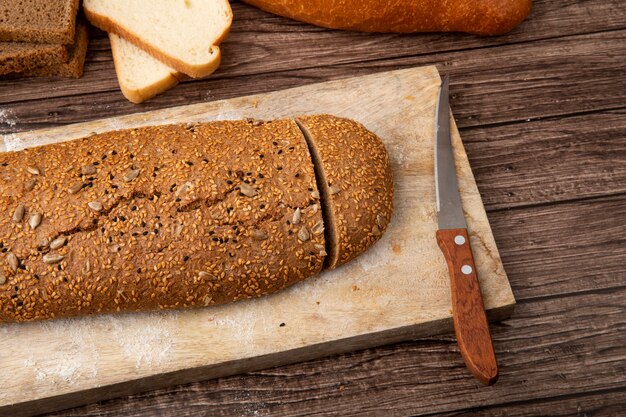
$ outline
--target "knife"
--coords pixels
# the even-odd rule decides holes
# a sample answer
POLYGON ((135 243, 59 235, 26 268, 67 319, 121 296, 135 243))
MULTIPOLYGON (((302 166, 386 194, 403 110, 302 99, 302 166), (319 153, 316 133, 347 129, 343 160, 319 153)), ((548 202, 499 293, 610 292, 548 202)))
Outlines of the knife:
POLYGON ((476 271, 456 177, 456 172, 451 140, 449 100, 449 78, 446 74, 442 82, 437 105, 435 140, 435 168, 436 198, 438 221, 437 242, 447 262, 451 283, 453 320, 458 345, 466 366, 479 381, 486 385, 493 385, 498 379, 498 369, 476 271))

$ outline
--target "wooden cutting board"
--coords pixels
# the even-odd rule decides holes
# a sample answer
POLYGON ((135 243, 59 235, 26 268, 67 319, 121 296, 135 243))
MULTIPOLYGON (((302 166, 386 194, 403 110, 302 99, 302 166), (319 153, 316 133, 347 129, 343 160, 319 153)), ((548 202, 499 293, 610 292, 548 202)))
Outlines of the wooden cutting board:
MULTIPOLYGON (((440 78, 435 66, 389 72, 318 84, 271 93, 200 104, 5 136, 0 151, 6 151, 72 139, 96 132, 154 124, 178 122, 252 118, 268 119, 324 112, 355 119, 380 136, 386 144, 392 160, 395 182, 395 211, 388 231, 374 247, 352 262, 336 270, 308 280, 275 295, 234 304, 189 311, 115 315, 24 324, 2 324, 0 332, 0 415, 35 414, 169 385, 233 374, 384 344, 451 331, 451 304, 446 264, 435 241, 436 222, 433 153, 435 106, 440 78)), ((515 303, 457 127, 452 128, 459 182, 484 299, 492 320, 510 316, 515 303)))

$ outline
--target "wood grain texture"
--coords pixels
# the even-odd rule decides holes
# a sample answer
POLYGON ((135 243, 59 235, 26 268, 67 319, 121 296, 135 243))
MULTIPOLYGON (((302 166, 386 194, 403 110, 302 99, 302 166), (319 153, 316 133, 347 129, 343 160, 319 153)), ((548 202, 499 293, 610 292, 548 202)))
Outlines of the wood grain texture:
POLYGON ((185 82, 176 87, 176 94, 159 96, 141 106, 122 100, 120 91, 96 93, 71 98, 59 97, 35 103, 28 101, 14 103, 7 109, 15 122, 14 126, 0 126, 0 133, 54 126, 103 117, 108 117, 190 103, 264 92, 334 79, 345 78, 346 74, 365 75, 394 69, 436 64, 441 72, 451 74, 451 107, 460 109, 455 115, 459 127, 489 125, 617 108, 622 108, 626 99, 626 61, 614 58, 626 54, 626 30, 581 36, 571 36, 491 48, 481 48, 430 55, 420 55, 331 66, 254 74, 242 78, 221 78, 217 76, 205 80, 185 82), (555 84, 554 79, 567 81, 555 84), (533 56, 532 63, 527 60, 533 56))
POLYGON ((517 404, 514 408, 508 405, 489 407, 479 407, 458 412, 440 414, 441 417, 469 416, 476 417, 543 417, 547 415, 554 417, 588 416, 621 417, 626 407, 626 388, 622 387, 593 393, 586 395, 568 395, 546 400, 528 401, 517 404))
POLYGON ((626 193, 626 109, 616 109, 587 114, 487 127, 469 128, 462 130, 463 139, 486 207, 490 211, 524 206, 626 193))
POLYGON ((456 337, 460 352, 468 368, 479 381, 486 385, 492 385, 498 380, 498 368, 485 311, 472 250, 470 246, 470 239, 466 229, 441 229, 436 232, 437 242, 446 260, 450 277, 450 287, 454 326, 456 337))
MULTIPOLYGON (((626 389, 626 288, 617 288, 610 291, 600 291, 555 298, 536 299, 518 304, 515 316, 492 328, 495 350, 500 362, 500 379, 493 387, 484 388, 466 371, 453 338, 432 338, 394 346, 382 347, 254 373, 199 383, 84 407, 56 415, 73 416, 102 416, 131 415, 139 417, 156 415, 203 416, 209 409, 214 416, 253 416, 356 415, 377 416, 382 412, 390 416, 423 415, 436 415, 467 410, 470 416, 474 408, 500 405, 505 416, 508 407, 513 414, 524 415, 528 400, 533 404, 541 400, 603 390, 626 389)), ((558 402, 553 408, 545 407, 543 416, 560 413, 558 402)), ((607 398, 605 405, 620 404, 618 400, 607 398)))
MULTIPOLYGON (((229 35, 222 45, 222 63, 215 77, 221 78, 234 78, 271 72, 310 68, 318 68, 334 65, 403 57, 411 55, 432 55, 444 52, 499 46, 514 43, 530 42, 542 39, 626 28, 626 24, 619 14, 613 12, 622 4, 620 0, 535 0, 531 16, 517 29, 507 35, 489 38, 469 36, 460 34, 426 34, 408 35, 386 34, 367 34, 345 31, 333 31, 302 24, 272 15, 234 1, 232 7, 235 18, 229 35)), ((86 73, 81 82, 71 82, 56 80, 46 94, 47 98, 78 95, 109 91, 117 92, 118 88, 113 67, 108 39, 103 32, 94 29, 87 60, 86 73)), ((41 87, 47 85, 46 80, 16 79, 12 83, 0 82, 0 104, 41 98, 41 87)), ((250 93, 243 91, 233 96, 216 98, 227 98, 250 93)), ((166 95, 171 98, 179 95, 173 92, 166 95)))
MULTIPOLYGON (((394 215, 385 235, 371 249, 351 263, 267 297, 206 309, 146 314, 88 317, 79 319, 0 326, 6 337, 0 340, 0 399, 0 414, 30 414, 142 390, 269 367, 330 354, 449 331, 451 327, 450 288, 446 264, 437 247, 434 184, 434 118, 440 78, 434 66, 377 74, 259 95, 102 120, 82 124, 5 136, 0 151, 10 151, 82 137, 93 132, 165 123, 252 118, 267 120, 323 111, 360 122, 383 140, 389 154, 395 183, 394 215), (43 343, 51 332, 55 340, 43 343), (385 92, 375 89, 385 84, 385 92)), ((492 319, 507 317, 515 304, 460 138, 454 125, 451 130, 461 196, 468 223, 485 307, 492 311, 492 319)))
POLYGON ((503 374, 497 386, 483 389, 467 374, 451 335, 373 349, 252 373, 117 399, 57 414, 77 416, 159 415, 170 416, 235 415, 301 415, 390 414, 533 416, 621 416, 625 407, 624 334, 623 286, 626 279, 626 246, 620 237, 626 224, 624 180, 624 54, 622 0, 535 0, 531 16, 512 33, 496 38, 480 38, 455 34, 371 35, 326 30, 280 18, 234 2, 235 25, 223 49, 224 63, 213 79, 185 83, 141 107, 132 106, 119 94, 107 41, 98 32, 90 46, 85 76, 80 80, 0 80, 0 128, 7 133, 179 105, 233 97, 402 67, 433 63, 453 74, 453 91, 458 97, 452 102, 483 199, 516 296, 523 301, 514 318, 494 327, 494 343, 503 374))
POLYGON ((517 297, 524 299, 540 297, 557 297, 573 293, 597 290, 610 290, 610 288, 623 286, 626 281, 626 246, 623 231, 626 224, 626 194, 586 200, 501 211, 489 214, 496 241, 502 249, 502 257, 517 297))

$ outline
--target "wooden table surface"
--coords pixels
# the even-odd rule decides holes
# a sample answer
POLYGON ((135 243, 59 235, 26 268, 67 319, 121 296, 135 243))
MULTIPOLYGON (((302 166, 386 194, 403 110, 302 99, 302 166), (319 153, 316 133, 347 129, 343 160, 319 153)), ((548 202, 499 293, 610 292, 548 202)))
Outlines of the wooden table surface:
POLYGON ((8 133, 274 90, 345 77, 430 64, 451 75, 451 102, 518 305, 512 318, 491 327, 501 370, 500 381, 493 387, 483 388, 465 369, 452 334, 346 354, 253 373, 192 384, 103 402, 53 414, 67 416, 174 416, 239 415, 247 416, 340 415, 385 415, 570 416, 614 416, 626 414, 626 12, 623 0, 537 0, 530 18, 513 32, 500 37, 482 38, 460 34, 365 34, 325 30, 273 16, 233 1, 234 21, 231 32, 223 47, 223 65, 210 79, 189 81, 139 107, 126 101, 118 90, 107 36, 94 29, 83 79, 24 79, 0 81, 0 133, 8 133))

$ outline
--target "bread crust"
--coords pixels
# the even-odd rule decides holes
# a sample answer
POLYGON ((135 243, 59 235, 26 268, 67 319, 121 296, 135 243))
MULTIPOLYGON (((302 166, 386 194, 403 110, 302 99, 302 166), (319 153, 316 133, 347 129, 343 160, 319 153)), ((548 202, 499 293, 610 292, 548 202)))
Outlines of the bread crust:
POLYGON ((272 13, 324 27, 369 32, 397 32, 401 33, 420 32, 464 32, 479 35, 499 35, 510 31, 524 20, 531 11, 532 0, 448 0, 444 2, 437 0, 422 0, 418 1, 408 0, 392 1, 370 0, 310 0, 305 2, 297 0, 245 0, 243 1, 272 13))
POLYGON ((88 20, 95 26, 107 32, 113 33, 125 39, 134 44, 165 64, 180 72, 193 78, 200 78, 205 77, 213 73, 219 66, 221 62, 221 53, 219 45, 229 32, 232 21, 232 10, 229 14, 229 21, 227 30, 219 37, 211 47, 211 52, 213 56, 212 60, 204 65, 192 65, 184 61, 182 61, 153 46, 150 42, 131 30, 118 24, 107 17, 94 12, 85 7, 84 12, 88 20))

